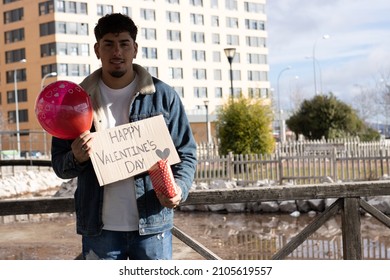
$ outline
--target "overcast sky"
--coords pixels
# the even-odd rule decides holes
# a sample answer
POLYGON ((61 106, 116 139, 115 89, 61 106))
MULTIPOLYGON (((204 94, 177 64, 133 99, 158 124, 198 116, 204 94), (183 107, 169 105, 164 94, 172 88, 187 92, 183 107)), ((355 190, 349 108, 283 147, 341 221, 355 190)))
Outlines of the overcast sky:
POLYGON ((317 91, 332 92, 341 100, 350 104, 363 87, 373 87, 374 80, 378 80, 381 75, 390 73, 390 0, 267 0, 268 34, 268 41, 271 89, 272 88, 277 99, 277 90, 279 86, 281 99, 281 107, 286 110, 292 107, 295 93, 299 92, 300 98, 311 98, 314 94, 313 47, 315 51, 317 91), (281 71, 291 65, 291 70, 281 71), (323 35, 329 35, 329 39, 323 39, 323 35))

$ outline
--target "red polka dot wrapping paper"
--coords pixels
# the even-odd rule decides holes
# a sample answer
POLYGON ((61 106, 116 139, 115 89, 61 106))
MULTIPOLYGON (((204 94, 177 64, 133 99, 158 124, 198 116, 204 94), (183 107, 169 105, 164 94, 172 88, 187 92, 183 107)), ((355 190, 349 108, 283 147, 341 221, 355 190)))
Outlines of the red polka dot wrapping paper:
POLYGON ((167 197, 171 198, 177 195, 175 182, 170 165, 168 163, 167 159, 163 159, 165 160, 160 160, 155 164, 148 170, 154 189, 156 193, 161 193, 167 197))

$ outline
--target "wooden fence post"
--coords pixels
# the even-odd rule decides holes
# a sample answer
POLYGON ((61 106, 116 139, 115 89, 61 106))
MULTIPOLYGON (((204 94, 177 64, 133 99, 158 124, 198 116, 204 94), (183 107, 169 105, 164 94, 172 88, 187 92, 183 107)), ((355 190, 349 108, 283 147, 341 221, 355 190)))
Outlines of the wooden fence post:
POLYGON ((282 154, 281 149, 278 149, 277 154, 278 152, 278 160, 279 170, 278 174, 279 178, 279 185, 282 185, 283 179, 283 169, 282 154))
POLYGON ((234 172, 234 156, 232 152, 229 152, 227 160, 227 164, 228 178, 230 181, 233 180, 234 172))
POLYGON ((332 161, 333 169, 333 180, 335 183, 338 179, 338 175, 337 160, 337 150, 335 146, 332 151, 332 159, 333 163, 332 161))
POLYGON ((360 198, 352 197, 354 198, 344 198, 344 201, 341 215, 342 221, 342 230, 343 252, 343 256, 344 260, 362 260, 361 231, 361 227, 360 214, 359 210, 360 206, 359 202, 360 198))

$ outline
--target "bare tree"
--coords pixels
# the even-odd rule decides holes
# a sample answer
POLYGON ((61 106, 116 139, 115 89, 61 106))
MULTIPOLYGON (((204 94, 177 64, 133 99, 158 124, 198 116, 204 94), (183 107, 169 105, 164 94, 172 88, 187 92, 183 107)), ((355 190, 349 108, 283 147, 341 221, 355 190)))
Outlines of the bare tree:
POLYGON ((374 119, 375 117, 377 118, 378 111, 375 107, 376 100, 379 99, 375 96, 377 95, 377 91, 375 89, 366 87, 361 85, 356 85, 360 90, 353 100, 353 104, 352 105, 353 107, 356 111, 358 115, 364 122, 368 123, 374 119))

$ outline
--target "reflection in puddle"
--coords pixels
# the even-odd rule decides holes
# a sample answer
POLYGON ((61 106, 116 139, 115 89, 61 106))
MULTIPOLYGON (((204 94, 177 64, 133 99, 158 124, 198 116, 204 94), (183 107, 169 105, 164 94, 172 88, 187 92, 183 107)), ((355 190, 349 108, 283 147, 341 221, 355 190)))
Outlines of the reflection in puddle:
MULTIPOLYGON (((289 242, 291 238, 304 229, 314 218, 307 215, 296 217, 284 214, 224 213, 202 212, 184 212, 176 211, 175 216, 175 225, 223 259, 270 259, 281 248, 289 242)), ((340 215, 330 219, 289 255, 288 259, 343 259, 340 215)), ((390 259, 390 229, 372 217, 362 216, 361 222, 363 255, 363 259, 390 259)))

